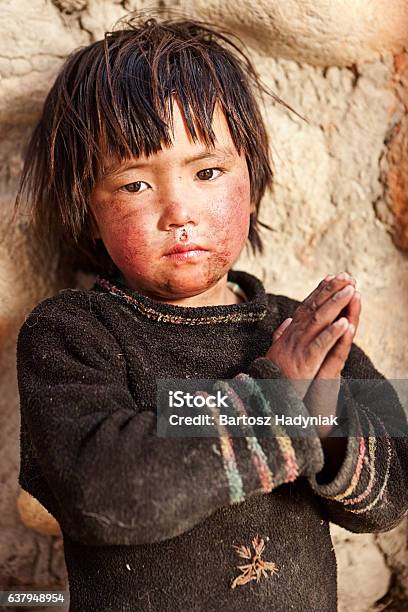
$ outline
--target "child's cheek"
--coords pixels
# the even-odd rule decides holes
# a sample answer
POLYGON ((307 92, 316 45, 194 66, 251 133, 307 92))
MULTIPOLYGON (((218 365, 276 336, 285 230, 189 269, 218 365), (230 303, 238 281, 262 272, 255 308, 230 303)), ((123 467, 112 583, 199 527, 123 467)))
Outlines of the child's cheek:
POLYGON ((99 226, 102 230, 102 237, 106 247, 111 256, 119 268, 125 263, 136 258, 141 260, 146 259, 146 255, 150 250, 151 238, 150 233, 153 226, 153 221, 149 215, 137 215, 133 212, 129 210, 128 202, 120 199, 112 199, 98 202, 99 208, 99 215, 98 220, 99 226))
POLYGON ((154 242, 151 232, 153 221, 147 221, 142 218, 136 220, 133 216, 131 222, 124 222, 122 229, 118 230, 116 247, 117 251, 117 265, 134 270, 136 268, 143 270, 145 266, 149 268, 152 258, 152 249, 154 249, 154 242))
POLYGON ((217 200, 212 208, 212 216, 211 223, 213 230, 213 235, 220 239, 220 246, 223 246, 226 250, 235 255, 241 251, 247 239, 248 235, 250 220, 250 199, 249 190, 246 185, 238 185, 232 189, 221 198, 217 200))

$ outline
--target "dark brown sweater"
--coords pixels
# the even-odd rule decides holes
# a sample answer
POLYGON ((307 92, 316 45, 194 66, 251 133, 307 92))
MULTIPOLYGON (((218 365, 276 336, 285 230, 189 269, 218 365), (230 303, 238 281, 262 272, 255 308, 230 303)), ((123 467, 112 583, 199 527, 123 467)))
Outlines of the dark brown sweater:
MULTIPOLYGON (((397 525, 407 511, 408 438, 390 436, 385 422, 403 430, 407 420, 394 389, 374 367, 366 355, 354 343, 342 375, 342 415, 349 424, 346 457, 337 475, 326 485, 317 476, 325 461, 318 437, 296 437, 280 429, 281 437, 163 438, 156 435, 156 381, 161 378, 234 379, 245 374, 255 380, 282 379, 278 368, 263 356, 270 345, 273 331, 299 304, 286 296, 266 294, 261 281, 246 272, 230 271, 228 279, 241 285, 249 301, 233 305, 189 308, 159 303, 118 284, 118 279, 103 279, 90 290, 64 290, 38 304, 21 327, 17 347, 18 380, 21 404, 21 464, 19 483, 57 518, 63 533, 72 612, 132 611, 181 612, 303 611, 336 612, 336 563, 329 531, 329 520, 353 532, 386 531, 397 525), (258 578, 232 588, 234 579, 245 572, 236 566, 260 563, 253 558, 256 539, 265 541, 259 558, 271 564, 258 578), (359 393, 358 401, 353 397, 353 379, 372 379, 376 392, 359 393)), ((286 380, 279 394, 265 398, 273 413, 284 403, 288 414, 309 414, 286 380)))

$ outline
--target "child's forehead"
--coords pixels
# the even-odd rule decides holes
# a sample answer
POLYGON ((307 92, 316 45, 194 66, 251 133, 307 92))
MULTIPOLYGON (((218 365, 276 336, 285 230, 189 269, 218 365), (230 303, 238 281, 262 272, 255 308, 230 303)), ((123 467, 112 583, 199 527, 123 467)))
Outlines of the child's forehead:
MULTIPOLYGON (((140 168, 174 162, 185 165, 201 159, 213 159, 221 162, 230 160, 240 156, 232 139, 229 127, 224 114, 218 103, 214 107, 211 124, 213 135, 212 140, 208 135, 201 132, 195 117, 192 117, 196 135, 194 139, 189 129, 183 109, 178 99, 172 96, 172 110, 171 119, 167 118, 168 141, 153 142, 151 136, 147 139, 142 137, 138 143, 129 142, 129 151, 121 154, 117 151, 112 150, 112 143, 109 152, 105 145, 101 147, 100 165, 104 175, 131 163, 136 167, 140 168)), ((137 132, 141 135, 144 131, 143 128, 137 132)))

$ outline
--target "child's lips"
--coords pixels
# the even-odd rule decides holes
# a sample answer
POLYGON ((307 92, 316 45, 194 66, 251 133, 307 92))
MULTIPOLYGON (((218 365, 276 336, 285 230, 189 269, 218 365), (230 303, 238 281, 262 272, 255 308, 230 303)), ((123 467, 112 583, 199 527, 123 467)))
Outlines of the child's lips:
POLYGON ((164 256, 167 259, 174 262, 178 261, 183 262, 192 262, 197 261, 202 259, 209 254, 209 250, 198 249, 185 250, 187 251, 169 253, 164 256))
POLYGON ((166 256, 178 253, 182 253, 190 251, 196 251, 201 250, 206 251, 206 249, 195 243, 189 242, 191 243, 178 243, 172 246, 165 254, 166 256))
POLYGON ((164 257, 168 260, 174 263, 179 262, 194 262, 202 260, 210 252, 202 246, 192 242, 188 243, 176 243, 165 253, 164 257))

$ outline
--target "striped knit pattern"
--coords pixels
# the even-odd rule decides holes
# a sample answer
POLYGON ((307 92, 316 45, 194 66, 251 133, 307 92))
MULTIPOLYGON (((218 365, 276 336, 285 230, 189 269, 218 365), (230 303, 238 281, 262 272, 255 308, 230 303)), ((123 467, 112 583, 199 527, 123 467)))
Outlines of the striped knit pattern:
MULTIPOLYGON (((241 430, 250 434, 245 437, 247 446, 251 454, 251 460, 256 469, 261 485, 261 490, 266 493, 272 491, 274 484, 272 474, 269 468, 266 456, 257 438, 254 433, 252 426, 248 425, 245 431, 243 424, 241 430)), ((232 405, 238 415, 245 416, 248 414, 247 413, 242 400, 231 386, 226 381, 218 381, 215 385, 215 389, 219 389, 228 395, 232 405)))
POLYGON ((360 406, 361 410, 359 414, 360 419, 365 416, 368 422, 369 429, 368 444, 366 444, 364 437, 360 435, 359 453, 355 470, 351 478, 350 483, 344 492, 333 496, 324 495, 322 496, 335 501, 341 502, 347 511, 356 514, 366 513, 376 506, 383 496, 388 480, 390 472, 392 448, 390 437, 385 428, 381 420, 377 415, 373 415, 369 409, 365 406, 360 406), (379 483, 375 468, 377 453, 383 451, 385 445, 386 450, 387 462, 383 480, 376 496, 370 502, 369 499, 374 487, 375 482, 379 483), (377 420, 383 434, 381 437, 375 436, 373 424, 377 420), (358 508, 351 508, 347 506, 359 504, 365 500, 366 504, 358 508), (361 490, 364 481, 366 483, 365 487, 361 490), (354 494, 354 498, 350 496, 354 494))
POLYGON ((364 457, 364 463, 366 464, 369 471, 369 478, 367 486, 365 490, 361 494, 356 497, 344 500, 344 505, 347 505, 359 503, 368 497, 372 490, 374 484, 375 478, 375 460, 376 438, 369 436, 368 458, 365 454, 364 457))
MULTIPOLYGON (((233 443, 225 427, 218 420, 219 413, 214 407, 210 407, 218 429, 224 468, 229 485, 231 503, 236 503, 245 500, 242 480, 235 457, 233 443)), ((252 462, 256 470, 261 486, 261 491, 267 493, 272 491, 274 487, 273 475, 262 447, 254 432, 253 427, 241 425, 241 430, 247 434, 245 438, 252 462)), ((297 478, 299 471, 294 449, 290 438, 282 427, 274 424, 273 428, 276 433, 276 440, 284 462, 286 473, 285 482, 292 482, 297 478)), ((255 395, 260 404, 264 416, 274 416, 267 400, 264 396, 261 389, 254 379, 246 374, 241 373, 233 379, 243 384, 249 393, 255 395)), ((244 403, 232 386, 225 381, 217 381, 213 387, 228 395, 232 406, 238 416, 248 416, 245 408, 244 403)), ((200 395, 205 396, 209 394, 199 391, 200 395)))
MULTIPOLYGON (((211 412, 217 427, 219 435, 219 441, 224 468, 229 488, 230 503, 232 504, 244 501, 245 497, 243 486, 242 478, 238 468, 235 455, 232 441, 226 429, 219 421, 219 411, 214 406, 208 406, 211 412)), ((209 396, 206 392, 200 391, 195 392, 203 397, 209 396)))
POLYGON ((355 471, 352 477, 349 485, 346 490, 342 493, 335 496, 329 496, 329 498, 337 501, 341 501, 352 494, 355 490, 359 482, 362 470, 365 457, 366 448, 364 438, 361 434, 359 441, 359 453, 355 471))
MULTIPOLYGON (((273 428, 276 433, 276 437, 278 445, 286 466, 286 475, 285 482, 292 482, 299 476, 299 468, 296 459, 295 451, 291 439, 280 425, 275 424, 273 428)), ((271 416, 273 421, 274 416, 269 403, 262 392, 261 388, 252 377, 244 373, 240 373, 236 378, 245 382, 250 386, 252 394, 257 398, 261 411, 264 416, 271 416)))
MULTIPOLYGON (((382 446, 382 449, 386 448, 387 460, 386 467, 381 486, 376 496, 368 503, 361 508, 356 509, 346 508, 355 514, 359 514, 367 512, 374 508, 382 498, 387 485, 390 472, 392 450, 390 437, 385 428, 381 420, 378 416, 371 414, 369 409, 364 405, 363 409, 366 414, 368 419, 368 415, 379 423, 383 433, 383 436, 377 438, 371 465, 368 458, 364 465, 368 465, 365 469, 374 473, 373 479, 376 478, 378 484, 378 475, 376 475, 375 464, 377 453, 382 446)), ((373 488, 374 487, 370 486, 370 477, 369 479, 365 491, 361 492, 364 494, 369 488, 366 498, 373 488)), ((350 503, 358 503, 358 495, 356 498, 350 501, 350 503)))

